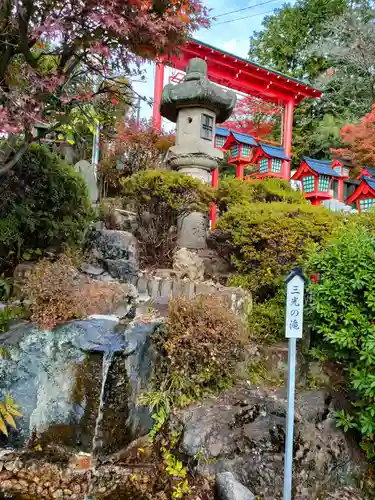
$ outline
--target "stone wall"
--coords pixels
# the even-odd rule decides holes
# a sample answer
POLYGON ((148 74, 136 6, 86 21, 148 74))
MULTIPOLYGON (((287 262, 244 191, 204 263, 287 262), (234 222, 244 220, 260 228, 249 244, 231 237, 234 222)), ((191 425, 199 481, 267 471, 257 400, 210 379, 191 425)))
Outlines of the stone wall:
POLYGON ((159 270, 152 274, 144 272, 139 274, 138 278, 135 284, 138 291, 140 300, 144 301, 160 299, 167 299, 173 297, 184 297, 192 299, 200 295, 213 295, 223 300, 228 307, 239 315, 243 315, 251 310, 252 306, 252 298, 250 292, 239 287, 225 287, 217 283, 210 281, 195 281, 180 278, 178 272, 174 272, 170 270, 159 270))

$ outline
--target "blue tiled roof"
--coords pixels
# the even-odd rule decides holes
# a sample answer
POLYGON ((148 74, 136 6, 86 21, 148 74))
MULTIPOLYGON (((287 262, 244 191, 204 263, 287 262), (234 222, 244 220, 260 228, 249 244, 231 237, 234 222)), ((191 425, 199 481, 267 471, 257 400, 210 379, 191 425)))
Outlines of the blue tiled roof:
POLYGON ((230 133, 230 130, 226 128, 222 127, 216 127, 216 132, 215 130, 216 135, 220 135, 223 136, 228 137, 230 133))
POLYGON ((364 167, 364 171, 365 170, 371 175, 374 177, 375 177, 375 168, 368 167, 364 167))
POLYGON ((305 161, 310 168, 312 170, 318 174, 331 176, 334 177, 340 177, 340 174, 339 174, 329 166, 331 165, 331 160, 317 160, 312 158, 306 157, 302 157, 303 161, 305 161))
POLYGON ((363 179, 368 185, 371 189, 375 190, 375 179, 374 179, 367 177, 363 177, 363 179))
POLYGON ((278 146, 274 146, 267 144, 263 143, 259 143, 260 146, 264 152, 265 153, 269 156, 273 158, 276 158, 284 160, 290 160, 289 156, 285 154, 284 149, 283 147, 278 146))
POLYGON ((234 138, 239 142, 243 144, 247 144, 251 146, 256 146, 258 145, 253 136, 251 136, 247 134, 240 133, 240 132, 233 131, 231 132, 234 138))

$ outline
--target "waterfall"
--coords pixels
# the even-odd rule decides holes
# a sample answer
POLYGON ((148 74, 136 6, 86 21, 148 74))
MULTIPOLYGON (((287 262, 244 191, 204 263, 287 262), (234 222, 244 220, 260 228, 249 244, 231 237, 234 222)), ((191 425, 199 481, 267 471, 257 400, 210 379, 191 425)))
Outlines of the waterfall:
MULTIPOLYGON (((100 394, 99 399, 99 403, 97 416, 95 424, 94 434, 92 442, 92 456, 96 458, 102 446, 101 425, 103 418, 103 413, 105 401, 105 388, 108 375, 109 371, 114 355, 114 351, 109 351, 107 352, 103 352, 102 371, 102 381, 100 394)), ((84 500, 95 500, 95 497, 91 496, 92 491, 93 487, 93 482, 91 477, 88 489, 88 493, 84 496, 84 500)))
POLYGON ((114 353, 113 351, 103 352, 102 377, 102 382, 100 395, 99 399, 99 403, 98 412, 95 425, 94 434, 92 444, 92 454, 95 458, 102 446, 102 441, 101 437, 100 428, 103 418, 103 412, 105 400, 105 387, 110 367, 112 363, 114 353))

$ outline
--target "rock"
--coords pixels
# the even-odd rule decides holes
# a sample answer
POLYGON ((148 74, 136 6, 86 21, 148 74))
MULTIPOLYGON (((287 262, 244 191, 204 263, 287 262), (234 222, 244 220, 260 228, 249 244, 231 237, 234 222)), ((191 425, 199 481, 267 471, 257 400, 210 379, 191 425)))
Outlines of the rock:
POLYGON ((127 317, 128 317, 129 312, 133 309, 133 305, 131 304, 127 304, 123 303, 118 306, 114 312, 114 315, 118 317, 119 319, 123 319, 127 317))
POLYGON ((202 258, 205 270, 205 277, 218 280, 225 283, 228 277, 233 270, 229 262, 218 254, 216 250, 210 249, 198 250, 198 256, 202 258))
POLYGON ((117 279, 112 277, 108 272, 104 272, 102 275, 96 276, 96 279, 100 281, 107 282, 113 282, 117 281, 117 279))
POLYGON ((182 273, 180 277, 187 277, 191 280, 204 280, 204 264, 202 259, 194 252, 185 248, 181 248, 175 252, 173 258, 173 269, 182 273))
MULTIPOLYGON (((5 445, 18 449, 33 438, 43 449, 51 443, 56 450, 60 444, 88 453, 92 451, 94 434, 97 434, 97 442, 102 442, 98 454, 113 453, 140 435, 146 434, 152 428, 152 421, 148 407, 140 407, 136 404, 139 394, 148 384, 153 368, 155 357, 151 336, 161 320, 142 323, 134 322, 128 325, 121 325, 114 317, 98 316, 86 320, 74 321, 57 327, 52 331, 43 331, 30 324, 20 325, 0 337, 0 348, 6 349, 7 357, 0 359, 0 393, 11 393, 16 403, 20 405, 23 417, 17 419, 17 430, 10 429, 9 440, 0 435, 0 448, 5 445)), ((4 468, 13 466, 8 461, 4 468)))
POLYGON ((109 273, 112 277, 126 281, 133 281, 138 274, 139 266, 139 259, 138 242, 134 235, 126 231, 108 230, 98 230, 93 233, 92 239, 93 255, 101 264, 105 266, 109 273))
MULTIPOLYGON (((198 466, 198 472, 206 476, 210 476, 224 472, 232 472, 238 481, 251 490, 254 494, 266 499, 278 500, 282 498, 283 480, 283 459, 285 443, 286 395, 284 390, 263 390, 250 386, 240 386, 224 392, 218 397, 209 399, 178 412, 172 425, 184 427, 179 452, 191 457, 202 451, 211 460, 201 461, 198 466)), ((312 391, 297 393, 295 420, 295 453, 294 470, 295 500, 318 498, 320 491, 330 491, 333 485, 346 486, 345 480, 352 475, 356 475, 364 465, 358 448, 336 425, 329 397, 325 391, 312 391), (314 470, 313 480, 309 471, 314 470)))
POLYGON ((132 260, 134 262, 138 260, 138 242, 134 235, 128 232, 113 230, 100 230, 95 232, 93 236, 95 248, 99 257, 103 259, 115 260, 120 259, 132 260))
POLYGON ((137 276, 138 268, 138 264, 126 259, 119 259, 113 260, 107 259, 104 261, 110 275, 113 278, 122 280, 127 281, 132 279, 132 277, 137 276))
POLYGON ((245 487, 240 483, 236 481, 234 475, 230 472, 219 473, 216 477, 216 488, 217 496, 218 500, 255 500, 255 496, 245 487))
POLYGON ((81 271, 92 276, 97 276, 102 275, 105 271, 102 267, 98 267, 87 263, 83 263, 80 267, 81 271))

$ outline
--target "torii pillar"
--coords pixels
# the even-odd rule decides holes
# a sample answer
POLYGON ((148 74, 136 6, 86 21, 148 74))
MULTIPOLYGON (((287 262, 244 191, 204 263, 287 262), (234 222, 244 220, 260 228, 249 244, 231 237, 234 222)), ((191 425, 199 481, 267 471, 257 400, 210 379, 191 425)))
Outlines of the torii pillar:
POLYGON ((160 112, 160 105, 164 84, 165 65, 161 61, 157 61, 155 67, 155 73, 154 92, 153 115, 153 119, 152 121, 154 130, 161 131, 161 127, 162 119, 160 112))
MULTIPOLYGON (((293 98, 285 103, 285 113, 283 127, 283 144, 285 155, 291 158, 292 153, 292 146, 293 124, 294 110, 295 104, 293 98)), ((283 160, 282 165, 281 174, 282 172, 282 179, 289 181, 290 179, 290 166, 291 162, 287 160, 283 160)))

